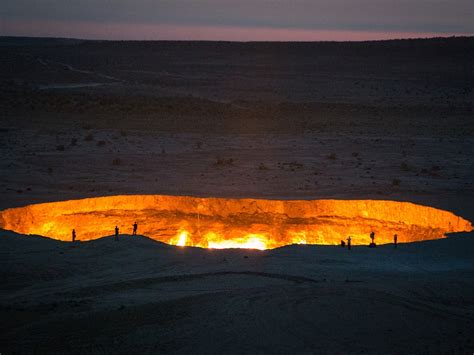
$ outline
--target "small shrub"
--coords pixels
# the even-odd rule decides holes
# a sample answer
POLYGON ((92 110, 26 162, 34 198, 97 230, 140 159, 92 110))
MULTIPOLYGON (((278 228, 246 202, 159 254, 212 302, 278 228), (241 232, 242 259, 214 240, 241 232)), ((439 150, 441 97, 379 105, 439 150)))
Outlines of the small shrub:
POLYGON ((327 159, 332 160, 336 160, 337 158, 336 154, 334 153, 332 153, 328 155, 327 158, 327 159))
POLYGON ((407 163, 406 162, 402 162, 400 168, 401 166, 401 170, 404 171, 410 171, 411 169, 407 163))
POLYGON ((267 170, 269 169, 264 163, 260 163, 258 167, 258 170, 265 171, 263 170, 267 170))
POLYGON ((120 158, 116 158, 112 160, 112 165, 114 166, 118 166, 122 164, 122 162, 120 158))
POLYGON ((215 164, 213 165, 220 166, 228 166, 233 164, 234 160, 231 158, 227 159, 223 159, 217 158, 215 164))
POLYGON ((296 162, 298 161, 293 161, 289 163, 278 163, 279 168, 286 171, 291 171, 293 172, 298 170, 302 170, 304 167, 305 166, 301 163, 296 162))

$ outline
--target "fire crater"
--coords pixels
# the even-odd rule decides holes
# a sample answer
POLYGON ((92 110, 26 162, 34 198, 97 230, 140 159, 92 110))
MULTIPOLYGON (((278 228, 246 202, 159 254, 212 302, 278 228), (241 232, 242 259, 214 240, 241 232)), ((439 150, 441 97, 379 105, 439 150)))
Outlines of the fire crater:
POLYGON ((138 222, 138 233, 159 241, 174 245, 210 248, 244 248, 269 249, 291 244, 312 244, 335 245, 350 235, 354 245, 370 244, 370 231, 375 231, 377 244, 392 243, 394 234, 398 234, 398 242, 403 243, 444 238, 446 233, 473 231, 472 223, 447 211, 411 203, 380 200, 284 200, 205 198, 182 196, 148 195, 123 195, 38 204, 0 211, 0 228, 20 233, 46 236, 57 240, 70 241, 72 228, 76 230, 78 240, 87 241, 113 234, 114 227, 119 225, 120 233, 131 233, 134 221, 138 222))

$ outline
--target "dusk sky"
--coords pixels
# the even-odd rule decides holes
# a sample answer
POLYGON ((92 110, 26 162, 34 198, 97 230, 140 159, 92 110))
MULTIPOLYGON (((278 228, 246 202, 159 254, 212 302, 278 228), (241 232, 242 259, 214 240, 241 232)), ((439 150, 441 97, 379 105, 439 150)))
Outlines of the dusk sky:
POLYGON ((99 39, 239 40, 243 41, 256 40, 355 40, 467 35, 474 35, 474 1, 470 0, 154 0, 3 0, 0 9, 0 35, 64 37, 99 39))

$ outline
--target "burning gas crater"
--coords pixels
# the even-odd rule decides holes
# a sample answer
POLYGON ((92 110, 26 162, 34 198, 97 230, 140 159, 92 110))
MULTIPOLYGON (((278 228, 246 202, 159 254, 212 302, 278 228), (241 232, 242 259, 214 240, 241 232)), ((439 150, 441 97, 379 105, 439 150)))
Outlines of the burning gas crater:
POLYGON ((447 211, 410 203, 378 200, 280 200, 201 198, 180 196, 144 195, 128 195, 84 199, 32 205, 20 208, 8 209, 0 212, 0 227, 20 233, 41 235, 60 240, 70 241, 72 228, 76 230, 78 240, 92 240, 113 234, 116 224, 120 229, 120 233, 131 234, 134 221, 138 222, 138 233, 160 241, 174 245, 210 248, 246 248, 269 249, 291 244, 319 244, 334 245, 351 235, 353 244, 370 244, 370 231, 376 232, 376 244, 392 243, 394 234, 398 234, 398 241, 403 243, 442 238, 448 233, 474 230, 470 222, 447 211))

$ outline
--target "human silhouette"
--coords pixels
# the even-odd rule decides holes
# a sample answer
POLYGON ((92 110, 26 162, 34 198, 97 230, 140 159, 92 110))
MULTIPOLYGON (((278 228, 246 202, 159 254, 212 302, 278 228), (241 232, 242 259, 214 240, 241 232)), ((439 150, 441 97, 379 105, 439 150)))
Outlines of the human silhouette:
POLYGON ((344 240, 341 240, 341 245, 340 243, 341 247, 343 247, 344 248, 346 243, 345 242, 344 240))
POLYGON ((375 241, 374 243, 375 235, 375 234, 372 230, 370 234, 371 242, 369 246, 371 248, 375 248, 376 246, 375 241))
POLYGON ((136 220, 135 223, 133 225, 133 235, 136 235, 137 233, 137 228, 138 226, 136 220))
POLYGON ((72 242, 75 242, 76 237, 76 233, 74 228, 72 231, 72 242))
POLYGON ((116 226, 115 229, 115 240, 118 240, 119 230, 118 226, 116 226))
POLYGON ((348 236, 347 241, 348 250, 351 250, 351 236, 348 236))
POLYGON ((397 248, 398 236, 397 234, 394 234, 393 238, 394 242, 394 248, 397 248))

